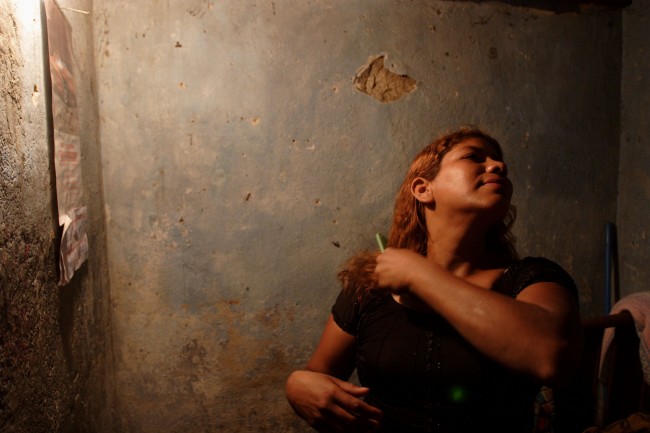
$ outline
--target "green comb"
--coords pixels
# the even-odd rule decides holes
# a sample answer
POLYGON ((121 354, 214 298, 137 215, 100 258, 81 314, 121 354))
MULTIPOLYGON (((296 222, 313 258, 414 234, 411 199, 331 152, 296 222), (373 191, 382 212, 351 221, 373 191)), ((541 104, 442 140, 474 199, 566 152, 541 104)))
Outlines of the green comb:
POLYGON ((380 234, 378 233, 377 232, 375 237, 379 248, 382 253, 384 252, 385 248, 386 239, 380 234))

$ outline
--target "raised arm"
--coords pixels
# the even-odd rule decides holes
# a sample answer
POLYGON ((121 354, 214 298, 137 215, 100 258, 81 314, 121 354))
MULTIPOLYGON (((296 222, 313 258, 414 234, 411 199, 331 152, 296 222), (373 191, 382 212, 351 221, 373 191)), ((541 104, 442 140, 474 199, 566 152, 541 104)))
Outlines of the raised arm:
POLYGON ((360 400, 369 392, 368 388, 355 386, 347 381, 355 367, 356 357, 356 338, 342 330, 330 316, 327 322, 319 344, 304 370, 295 371, 289 377, 286 384, 287 397, 295 412, 318 432, 371 432, 378 430, 381 411, 360 400))
POLYGON ((418 254, 406 250, 388 249, 378 259, 376 271, 379 284, 407 297, 412 296, 440 314, 454 326, 461 335, 485 355, 508 367, 536 378, 544 383, 555 385, 562 384, 574 370, 580 351, 580 330, 577 303, 568 290, 557 283, 541 282, 528 286, 514 299, 487 289, 457 277, 418 254))

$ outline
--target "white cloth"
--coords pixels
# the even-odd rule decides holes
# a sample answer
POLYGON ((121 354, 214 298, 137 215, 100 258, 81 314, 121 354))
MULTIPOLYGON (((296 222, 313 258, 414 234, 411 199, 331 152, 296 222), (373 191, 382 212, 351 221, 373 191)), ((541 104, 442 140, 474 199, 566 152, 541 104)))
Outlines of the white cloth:
MULTIPOLYGON (((624 297, 613 306, 611 314, 619 313, 622 311, 627 311, 632 315, 634 322, 636 331, 640 341, 639 353, 641 365, 645 382, 650 384, 650 292, 639 292, 624 297)), ((608 355, 609 346, 614 338, 615 327, 605 329, 603 337, 600 365, 602 367, 608 355)))

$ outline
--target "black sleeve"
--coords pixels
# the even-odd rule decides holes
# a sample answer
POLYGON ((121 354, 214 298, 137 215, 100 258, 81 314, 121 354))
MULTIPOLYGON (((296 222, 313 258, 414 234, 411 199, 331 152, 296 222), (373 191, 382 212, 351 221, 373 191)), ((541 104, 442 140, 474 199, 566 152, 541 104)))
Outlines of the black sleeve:
POLYGON ((342 290, 338 296, 331 310, 335 323, 343 330, 349 334, 356 336, 360 315, 360 304, 354 291, 348 290, 342 290))
POLYGON ((527 257, 512 265, 504 274, 501 280, 499 281, 497 290, 510 296, 515 297, 528 286, 540 282, 551 282, 556 283, 566 288, 573 295, 577 301, 578 297, 578 291, 574 281, 570 275, 558 264, 550 260, 540 257, 527 257))

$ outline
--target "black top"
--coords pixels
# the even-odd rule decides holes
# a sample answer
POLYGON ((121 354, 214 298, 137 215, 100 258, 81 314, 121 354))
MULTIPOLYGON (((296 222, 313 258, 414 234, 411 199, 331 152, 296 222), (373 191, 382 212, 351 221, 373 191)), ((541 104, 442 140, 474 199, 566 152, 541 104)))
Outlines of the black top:
MULTIPOLYGON (((346 332, 357 337, 357 371, 361 385, 369 387, 371 391, 366 401, 384 411, 383 433, 454 432, 479 432, 521 433, 533 431, 533 404, 540 385, 503 367, 481 354, 444 319, 434 312, 422 312, 407 308, 395 301, 390 293, 369 290, 360 297, 355 293, 341 291, 332 310, 334 320, 346 332)), ((496 282, 492 290, 514 298, 526 287, 538 282, 555 282, 565 287, 577 298, 577 289, 571 277, 557 264, 546 259, 529 257, 512 264, 496 282)))

